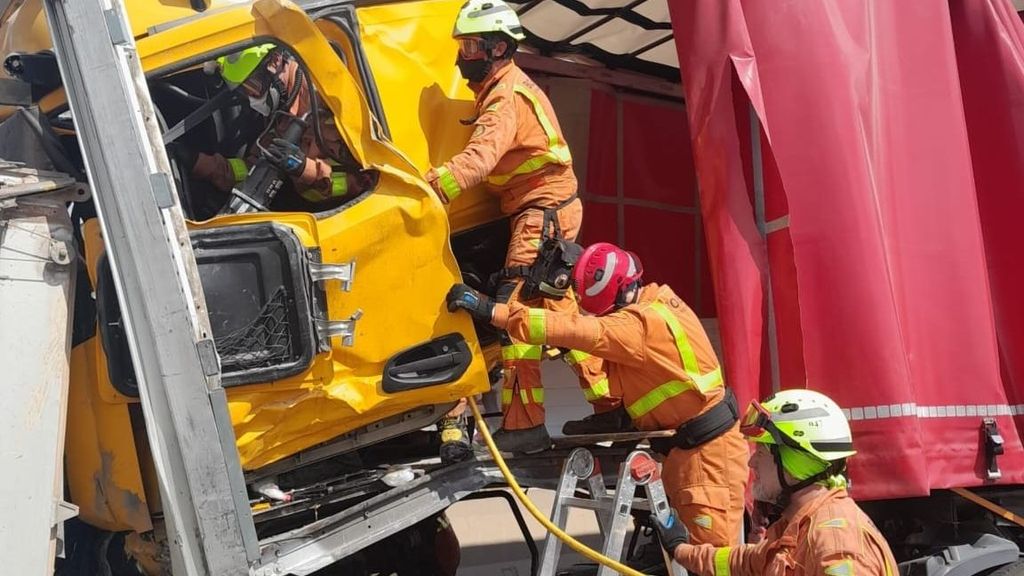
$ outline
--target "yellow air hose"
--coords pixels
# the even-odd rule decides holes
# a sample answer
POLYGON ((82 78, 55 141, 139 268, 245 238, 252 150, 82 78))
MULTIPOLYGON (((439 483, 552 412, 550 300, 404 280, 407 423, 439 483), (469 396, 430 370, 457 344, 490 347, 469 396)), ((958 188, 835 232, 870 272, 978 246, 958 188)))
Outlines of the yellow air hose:
POLYGON ((469 404, 479 429, 494 460, 497 464, 507 483, 516 497, 537 521, 541 523, 547 531, 553 534, 574 550, 589 559, 599 563, 628 576, 644 576, 642 573, 619 562, 603 555, 580 542, 560 529, 545 516, 527 496, 514 477, 501 456, 493 440, 476 402, 473 397, 468 397, 469 404))

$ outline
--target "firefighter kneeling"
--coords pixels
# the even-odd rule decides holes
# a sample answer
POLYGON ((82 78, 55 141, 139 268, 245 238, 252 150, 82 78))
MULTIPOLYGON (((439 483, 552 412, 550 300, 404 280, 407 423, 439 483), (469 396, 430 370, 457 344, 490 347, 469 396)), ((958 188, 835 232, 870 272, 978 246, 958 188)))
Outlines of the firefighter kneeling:
MULTIPOLYGON (((664 455, 663 479, 671 504, 678 510, 695 542, 726 545, 739 540, 746 484, 748 448, 738 429, 738 409, 732 392, 724 384, 719 362, 696 314, 667 286, 641 285, 642 266, 636 256, 606 242, 589 246, 580 257, 572 276, 581 307, 592 315, 528 307, 518 302, 496 303, 462 283, 453 287, 447 298, 449 310, 465 309, 477 318, 507 331, 514 341, 568 348, 602 359, 610 396, 623 399, 617 411, 641 430, 675 429, 677 435, 654 448, 664 455)), ((609 414, 600 412, 589 419, 607 419, 609 414)))
POLYGON ((654 520, 664 547, 678 563, 696 575, 728 575, 791 574, 795 576, 817 574, 841 576, 864 575, 894 576, 898 574, 895 560, 883 536, 847 493, 846 459, 854 454, 849 424, 838 405, 827 397, 811 390, 783 390, 762 403, 752 402, 741 424, 742 433, 757 447, 749 462, 755 476, 753 491, 756 500, 771 504, 781 511, 781 518, 768 527, 766 536, 760 543, 733 547, 693 545, 685 525, 672 516, 667 527, 654 520))

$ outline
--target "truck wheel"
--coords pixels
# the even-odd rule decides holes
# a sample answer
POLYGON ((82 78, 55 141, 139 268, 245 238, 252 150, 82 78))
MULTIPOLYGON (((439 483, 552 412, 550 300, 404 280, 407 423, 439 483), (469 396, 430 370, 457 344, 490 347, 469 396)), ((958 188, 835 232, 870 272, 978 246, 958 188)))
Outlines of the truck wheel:
POLYGON ((1001 567, 990 573, 989 576, 1024 576, 1024 560, 1018 560, 1018 561, 1001 567))

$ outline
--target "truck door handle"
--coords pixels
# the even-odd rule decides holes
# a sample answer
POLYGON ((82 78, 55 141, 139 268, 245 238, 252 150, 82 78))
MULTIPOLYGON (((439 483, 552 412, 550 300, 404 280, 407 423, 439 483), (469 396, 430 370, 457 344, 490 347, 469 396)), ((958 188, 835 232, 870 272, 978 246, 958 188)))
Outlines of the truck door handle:
POLYGON ((463 376, 473 359, 465 340, 459 333, 453 333, 407 349, 391 357, 385 365, 382 380, 383 392, 394 393, 455 382, 463 376))

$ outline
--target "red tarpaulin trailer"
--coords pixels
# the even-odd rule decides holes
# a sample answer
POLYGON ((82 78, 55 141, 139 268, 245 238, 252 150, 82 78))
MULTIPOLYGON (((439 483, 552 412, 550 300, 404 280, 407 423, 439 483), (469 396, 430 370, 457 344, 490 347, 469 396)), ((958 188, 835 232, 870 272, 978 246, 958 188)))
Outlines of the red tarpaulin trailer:
POLYGON ((1014 225, 1024 212, 1024 161, 1022 143, 1024 92, 1024 28, 1007 1, 987 0, 972 2, 867 0, 803 2, 708 0, 670 3, 689 118, 729 382, 747 399, 779 387, 810 387, 827 393, 848 410, 859 454, 851 463, 858 498, 922 496, 937 488, 986 484, 983 419, 993 417, 1005 442, 999 483, 1022 483, 1024 460, 1020 437, 1024 397, 1024 273, 1018 259, 1024 244, 1014 225))

